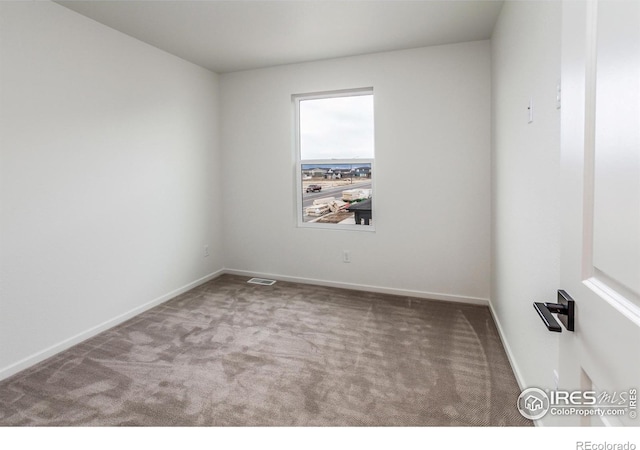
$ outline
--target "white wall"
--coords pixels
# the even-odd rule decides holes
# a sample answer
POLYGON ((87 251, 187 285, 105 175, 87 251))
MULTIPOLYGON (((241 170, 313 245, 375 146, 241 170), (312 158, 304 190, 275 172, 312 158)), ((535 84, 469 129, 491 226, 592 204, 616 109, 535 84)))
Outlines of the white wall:
POLYGON ((0 343, 0 379, 172 295, 180 289, 221 269, 220 178, 217 121, 218 76, 99 24, 52 2, 0 2, 0 343), (211 257, 203 257, 203 245, 210 245, 211 257))
POLYGON ((224 243, 226 267, 236 271, 332 282, 339 285, 350 284, 449 299, 488 299, 490 283, 490 42, 483 41, 330 60, 221 75, 222 146, 224 171, 224 243), (375 232, 340 231, 298 228, 295 223, 295 184, 292 94, 305 93, 370 86, 374 87, 376 153, 375 232), (352 263, 342 263, 342 250, 351 250, 352 263))
POLYGON ((492 280, 491 304, 500 326, 522 387, 554 387, 553 370, 557 368, 558 336, 547 331, 531 304, 535 301, 555 303, 559 280, 559 243, 561 214, 558 202, 560 166, 560 112, 556 107, 556 89, 560 79, 560 30, 561 2, 505 2, 492 38, 492 103, 493 107, 492 164, 492 280), (528 102, 533 99, 533 123, 528 123, 528 102))

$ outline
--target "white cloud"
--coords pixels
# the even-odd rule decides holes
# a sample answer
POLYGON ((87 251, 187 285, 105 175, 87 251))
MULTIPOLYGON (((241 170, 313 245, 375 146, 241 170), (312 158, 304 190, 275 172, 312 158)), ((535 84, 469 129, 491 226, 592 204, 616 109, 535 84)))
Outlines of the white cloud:
POLYGON ((355 96, 304 100, 300 101, 300 119, 301 159, 341 159, 374 158, 374 138, 373 95, 360 95, 355 96))

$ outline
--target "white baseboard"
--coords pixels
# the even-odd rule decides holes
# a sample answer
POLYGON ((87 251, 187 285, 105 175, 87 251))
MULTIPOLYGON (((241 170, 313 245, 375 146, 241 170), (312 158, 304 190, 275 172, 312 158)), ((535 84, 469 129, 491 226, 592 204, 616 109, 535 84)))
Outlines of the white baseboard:
POLYGON ((429 292, 383 287, 342 282, 338 282, 308 278, 287 276, 275 274, 264 273, 232 269, 224 269, 224 273, 235 275, 272 279, 289 282, 331 287, 395 295, 444 301, 489 306, 489 300, 481 298, 429 292))
POLYGON ((141 305, 91 328, 75 335, 49 347, 4 368, 0 369, 0 380, 5 379, 56 354, 84 341, 100 333, 124 322, 129 319, 196 287, 223 274, 225 270, 219 270, 212 273, 141 305))
MULTIPOLYGON (((521 392, 528 387, 525 382, 521 372, 505 335, 499 319, 490 300, 489 301, 489 308, 495 324, 502 344, 515 377, 520 390, 521 392)), ((545 426, 541 419, 533 421, 535 426, 545 426)))
POLYGON ((524 379, 518 366, 516 362, 512 351, 505 336, 503 328, 490 300, 489 302, 489 308, 498 332, 501 341, 512 369, 516 378, 516 380, 521 391, 525 389, 528 386, 525 386, 524 379))
MULTIPOLYGON (((21 371, 98 334, 124 322, 129 319, 219 276, 225 273, 242 276, 268 278, 284 281, 378 293, 461 303, 490 306, 489 299, 472 297, 384 287, 342 282, 338 282, 300 277, 296 277, 231 269, 221 269, 130 310, 89 329, 77 334, 25 358, 4 368, 0 369, 0 380, 5 379, 21 371)), ((494 313, 494 318, 501 334, 501 338, 505 344, 499 324, 494 313)), ((513 363, 508 349, 509 360, 513 363)), ((509 348, 505 345, 505 349, 509 348)))

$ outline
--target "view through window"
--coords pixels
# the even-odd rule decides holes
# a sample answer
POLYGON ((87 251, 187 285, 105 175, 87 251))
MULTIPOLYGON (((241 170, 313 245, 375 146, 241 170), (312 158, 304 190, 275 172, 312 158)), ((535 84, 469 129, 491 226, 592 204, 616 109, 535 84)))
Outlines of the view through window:
POLYGON ((373 90, 367 89, 354 91, 295 96, 298 152, 299 190, 299 223, 312 226, 330 226, 359 229, 371 229, 373 225, 373 207, 374 125, 373 90))

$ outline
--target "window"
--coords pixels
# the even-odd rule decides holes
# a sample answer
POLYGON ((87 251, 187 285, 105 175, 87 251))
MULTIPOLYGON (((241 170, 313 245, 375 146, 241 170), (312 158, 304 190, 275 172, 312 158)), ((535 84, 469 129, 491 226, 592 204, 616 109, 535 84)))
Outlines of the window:
POLYGON ((347 229, 373 230, 373 222, 374 122, 373 89, 359 89, 355 90, 293 96, 296 124, 297 181, 298 199, 297 209, 299 226, 347 229))

